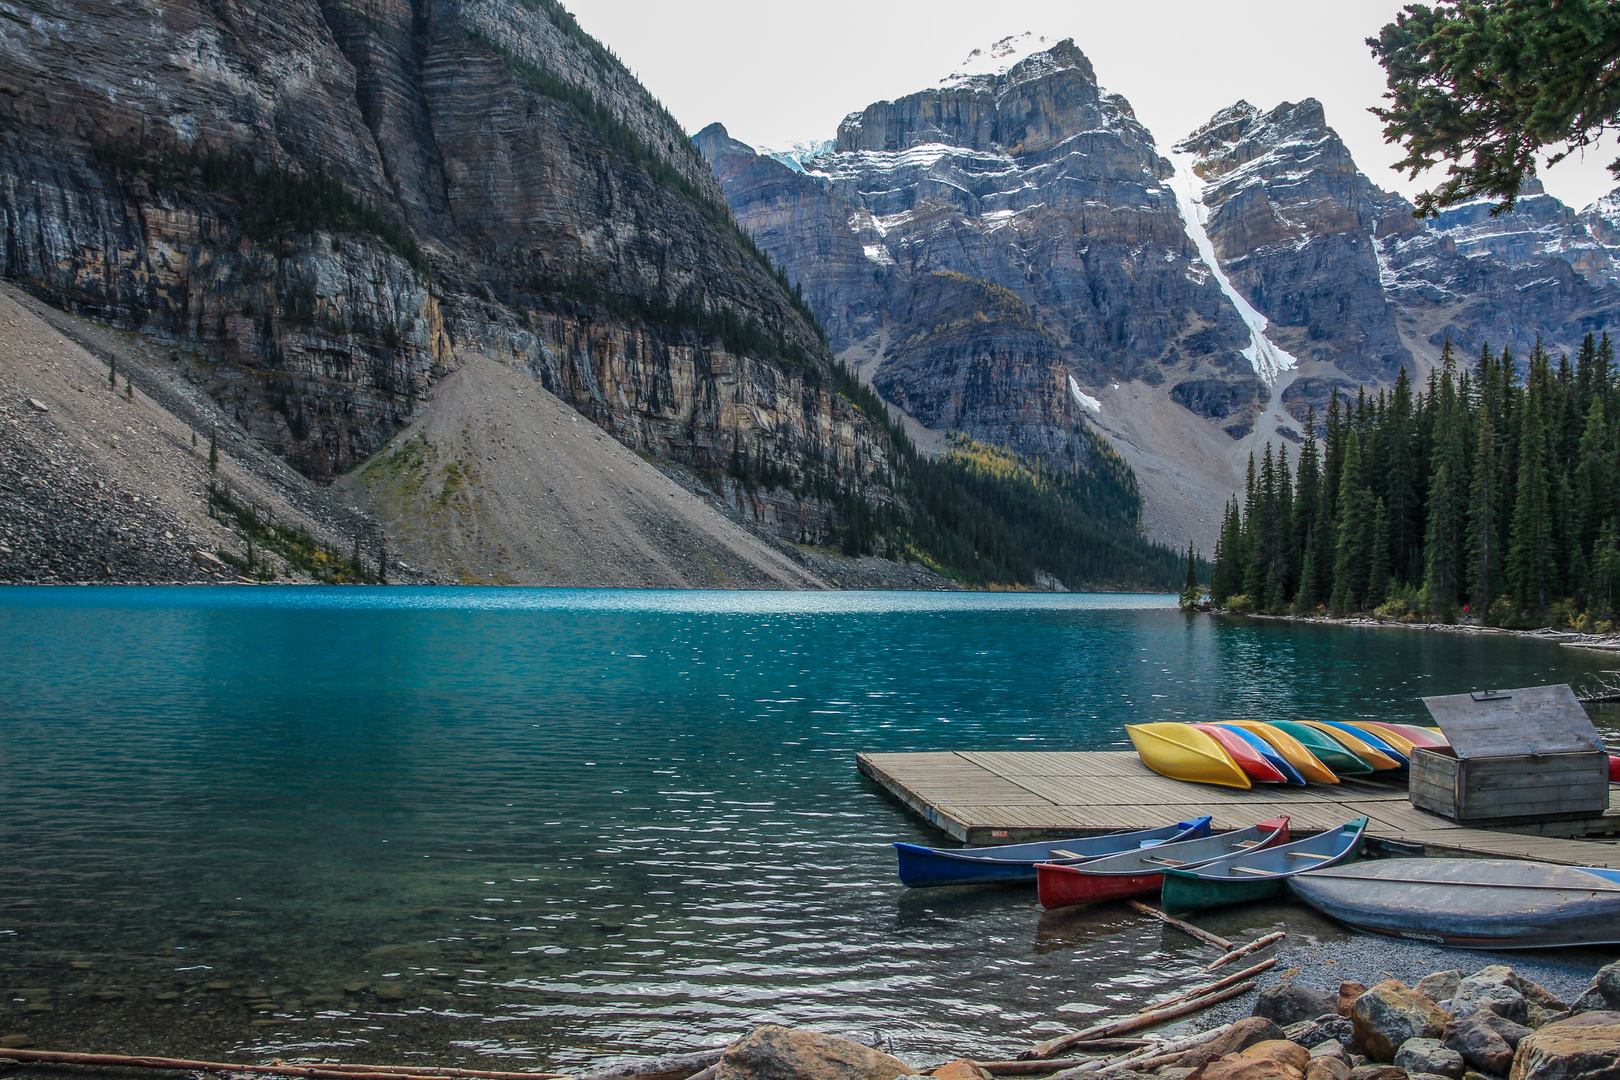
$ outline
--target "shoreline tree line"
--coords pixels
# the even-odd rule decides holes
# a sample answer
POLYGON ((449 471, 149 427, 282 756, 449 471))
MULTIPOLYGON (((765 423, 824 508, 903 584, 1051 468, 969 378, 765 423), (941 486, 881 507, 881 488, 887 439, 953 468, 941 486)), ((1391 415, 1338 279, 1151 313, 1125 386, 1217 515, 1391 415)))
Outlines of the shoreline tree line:
POLYGON ((1487 343, 1471 366, 1460 361, 1448 340, 1424 390, 1415 393, 1404 368, 1393 389, 1350 401, 1333 392, 1322 424, 1312 408, 1296 464, 1269 443, 1257 463, 1251 455, 1245 491, 1227 505, 1213 563, 1210 592, 1213 603, 1228 610, 1302 615, 1371 613, 1390 618, 1473 619, 1510 627, 1569 625, 1590 633, 1614 630, 1620 593, 1620 390, 1612 341, 1588 334, 1576 357, 1553 358, 1539 341, 1522 367, 1509 349, 1495 354, 1487 343))

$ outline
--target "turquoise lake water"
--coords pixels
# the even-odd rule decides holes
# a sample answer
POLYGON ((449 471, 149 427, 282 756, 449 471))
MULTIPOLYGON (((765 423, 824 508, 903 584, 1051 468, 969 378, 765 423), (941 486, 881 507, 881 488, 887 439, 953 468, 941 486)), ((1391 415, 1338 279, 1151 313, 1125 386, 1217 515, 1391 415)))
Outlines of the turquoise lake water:
POLYGON ((1125 721, 1214 717, 1423 717, 1420 695, 1591 678, 1620 666, 1616 658, 1517 639, 1186 617, 1169 597, 854 593, 818 594, 442 589, 0 589, 0 1026, 84 1049, 345 1053, 362 1059, 457 1050, 576 1064, 609 1052, 711 1045, 769 1019, 884 1032, 917 1055, 991 1054, 1190 979, 1209 956, 1120 908, 1043 918, 1031 894, 993 890, 905 891, 894 882, 891 840, 940 840, 855 772, 856 750, 1126 748, 1125 721))

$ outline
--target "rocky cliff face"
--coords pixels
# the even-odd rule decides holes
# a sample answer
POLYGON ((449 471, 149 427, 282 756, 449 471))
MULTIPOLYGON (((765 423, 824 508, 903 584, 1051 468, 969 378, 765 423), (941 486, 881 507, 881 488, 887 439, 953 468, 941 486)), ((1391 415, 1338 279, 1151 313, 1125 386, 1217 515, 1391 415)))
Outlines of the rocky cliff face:
MULTIPOLYGON (((1186 401, 1218 419, 1247 408, 1261 391, 1241 353, 1249 336, 1189 239, 1167 180, 1173 171, 1124 100, 1101 89, 1088 60, 1071 41, 1020 58, 1002 71, 974 71, 895 101, 874 104, 844 120, 831 151, 801 161, 799 173, 730 139, 716 126, 697 137, 741 222, 798 283, 828 328, 834 346, 862 365, 891 401, 915 404, 928 419, 984 437, 1025 428, 1007 444, 1063 460, 1096 388, 1119 379, 1182 387, 1186 401), (989 296, 1015 299, 1017 315, 984 311, 989 296), (938 293, 964 305, 954 313, 935 302, 938 293), (941 277, 942 272, 973 280, 971 287, 941 277), (946 337, 936 328, 958 323, 946 337)), ((1014 310, 997 299, 988 305, 1001 313, 1014 310)))
POLYGON ((840 348, 889 400, 931 428, 955 428, 1055 460, 1069 450, 1064 433, 1083 421, 1103 429, 1137 469, 1146 492, 1148 520, 1162 538, 1211 544, 1219 505, 1240 483, 1247 455, 1268 440, 1298 439, 1308 405, 1324 406, 1330 393, 1389 386, 1402 368, 1421 380, 1448 338, 1466 352, 1485 342, 1523 352, 1540 337, 1556 349, 1574 349, 1585 333, 1619 326, 1620 202, 1612 198, 1576 214, 1534 187, 1515 213, 1491 218, 1488 205, 1462 207, 1428 223, 1413 218, 1411 204, 1368 181, 1313 99, 1264 111, 1239 101, 1162 155, 1122 97, 1105 92, 1075 44, 1026 38, 981 52, 941 85, 849 115, 830 149, 758 156, 714 126, 697 138, 740 221, 801 287, 840 348))
POLYGON ((1303 361, 1299 376, 1283 394, 1294 416, 1303 419, 1308 403, 1321 408, 1331 390, 1389 386, 1401 368, 1420 377, 1448 339, 1468 354, 1487 342, 1524 353, 1541 337, 1553 349, 1574 350, 1587 332, 1620 323, 1620 294, 1614 290, 1609 256, 1584 219, 1600 217, 1595 209, 1579 216, 1532 183, 1513 213, 1491 216, 1489 202, 1454 208, 1433 221, 1418 221, 1406 199, 1380 190, 1361 174, 1315 100, 1309 100, 1263 112, 1240 101, 1176 146, 1201 182, 1207 230, 1222 265, 1241 293, 1272 322, 1276 338, 1303 361))
POLYGON ((208 391, 258 438, 312 477, 329 477, 353 466, 399 430, 467 346, 528 371, 628 446, 707 474, 739 500, 738 461, 784 480, 746 498, 759 517, 790 538, 826 539, 830 492, 870 502, 886 501, 887 446, 863 417, 827 387, 827 348, 730 219, 719 184, 679 127, 603 46, 588 38, 554 0, 363 0, 347 3, 232 1, 129 6, 97 0, 21 0, 0 32, 0 253, 5 274, 55 304, 154 336, 199 356, 208 391))

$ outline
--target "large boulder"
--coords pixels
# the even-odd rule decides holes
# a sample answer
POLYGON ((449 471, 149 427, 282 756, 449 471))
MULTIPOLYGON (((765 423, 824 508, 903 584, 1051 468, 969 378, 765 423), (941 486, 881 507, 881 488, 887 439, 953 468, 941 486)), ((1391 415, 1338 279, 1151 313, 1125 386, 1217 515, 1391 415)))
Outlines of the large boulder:
POLYGON ((1456 1019, 1467 1018, 1482 1010, 1489 1011, 1518 1023, 1524 1024, 1529 1018, 1528 1002, 1519 987, 1519 980, 1511 968, 1503 965, 1491 965, 1460 981, 1450 1000, 1444 1007, 1456 1019))
POLYGON ((719 1062, 716 1080, 893 1080, 897 1077, 916 1075, 916 1070, 890 1055, 852 1041, 811 1031, 774 1025, 763 1025, 729 1046, 719 1062))
POLYGON ((1352 1070, 1346 1062, 1336 1057, 1313 1056, 1304 1073, 1304 1080, 1348 1080, 1352 1070))
POLYGON ((1460 970, 1449 970, 1429 974, 1420 979, 1413 987, 1416 991, 1437 1002, 1445 1001, 1453 996, 1464 976, 1460 970))
POLYGON ((1274 1061, 1293 1071, 1297 1075, 1302 1075, 1310 1060, 1310 1053, 1306 1048, 1286 1039, 1261 1041, 1240 1052, 1239 1056, 1256 1060, 1274 1061))
POLYGON ((1620 1011, 1592 1011, 1550 1023, 1521 1039, 1509 1075, 1509 1080, 1620 1080, 1620 1011))
POLYGON ((1250 1017, 1235 1023, 1223 1033, 1212 1040, 1187 1052, 1177 1063, 1178 1067, 1196 1069, 1227 1055, 1233 1055, 1259 1042, 1287 1038, 1281 1028, 1273 1021, 1260 1017, 1250 1017))
POLYGON ((1442 1040, 1445 1045, 1460 1054, 1466 1064, 1485 1073, 1500 1076, 1508 1072, 1514 1056, 1514 1047, 1498 1032, 1482 1021, 1481 1017, 1453 1021, 1447 1024, 1442 1040))
POLYGON ((1257 996, 1252 1015, 1271 1019, 1282 1027, 1337 1012, 1337 996, 1290 983, 1286 983, 1265 989, 1257 996))
POLYGON ((1407 987, 1398 980, 1388 979, 1378 983, 1355 1000, 1350 1014, 1356 1044, 1373 1059, 1380 1062, 1392 1061, 1396 1050, 1410 1038, 1439 1039, 1450 1017, 1428 998, 1407 987))
POLYGON ((1280 1061, 1267 1057, 1248 1057, 1241 1053, 1234 1053, 1206 1063, 1187 1076, 1184 1080, 1302 1080, 1304 1070, 1294 1068, 1280 1061))
POLYGON ((1405 1070, 1397 1066, 1389 1065, 1368 1064, 1351 1070, 1348 1080, 1409 1080, 1408 1075, 1405 1070))
POLYGON ((1353 1025, 1349 1018, 1336 1013, 1289 1025, 1285 1030, 1286 1038, 1313 1050, 1324 1042, 1335 1041, 1347 1049, 1353 1044, 1353 1025))
POLYGON ((1394 1064, 1404 1069, 1410 1074, 1436 1074, 1456 1080, 1460 1080, 1465 1070, 1465 1062, 1461 1054, 1434 1038, 1414 1038, 1408 1040, 1399 1047, 1394 1056, 1394 1064))
POLYGON ((1603 1010, 1601 1011, 1620 1010, 1620 960, 1599 969, 1585 992, 1572 1007, 1578 1011, 1603 1010))
POLYGON ((935 1068, 931 1074, 936 1080, 991 1080, 991 1075, 970 1059, 958 1059, 935 1068))

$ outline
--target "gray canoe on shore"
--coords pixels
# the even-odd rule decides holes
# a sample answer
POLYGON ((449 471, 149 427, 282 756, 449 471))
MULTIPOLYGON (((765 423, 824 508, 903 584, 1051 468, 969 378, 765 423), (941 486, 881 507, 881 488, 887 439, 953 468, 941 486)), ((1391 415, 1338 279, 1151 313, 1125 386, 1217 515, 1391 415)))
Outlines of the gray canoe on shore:
POLYGON ((1620 943, 1620 871, 1513 860, 1453 859, 1387 859, 1303 873, 1289 879, 1289 890, 1313 908, 1356 929, 1447 946, 1506 949, 1620 943))

